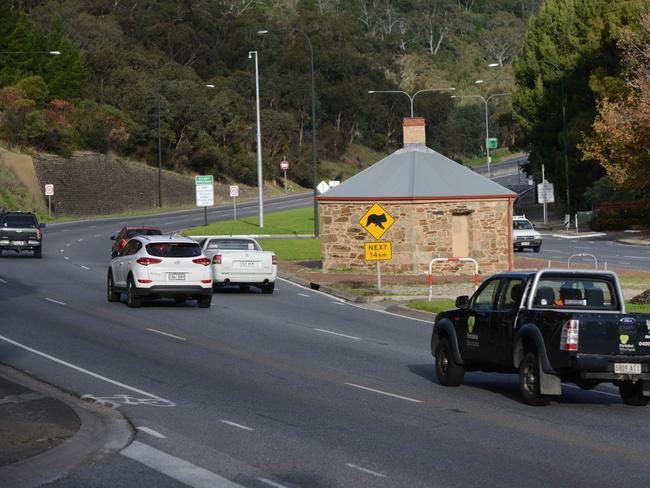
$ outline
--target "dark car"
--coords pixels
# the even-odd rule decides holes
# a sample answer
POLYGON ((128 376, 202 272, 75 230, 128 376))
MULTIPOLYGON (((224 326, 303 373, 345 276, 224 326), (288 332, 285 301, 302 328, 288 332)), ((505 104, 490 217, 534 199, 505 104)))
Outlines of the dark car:
POLYGON ((618 386, 624 404, 646 406, 650 400, 650 314, 627 314, 617 275, 611 272, 563 269, 546 269, 540 271, 504 273, 490 276, 471 297, 461 296, 456 299, 456 309, 441 313, 436 318, 431 341, 431 350, 435 358, 436 372, 439 382, 446 386, 457 386, 462 383, 465 371, 479 370, 492 372, 519 373, 519 387, 525 402, 532 405, 547 405, 550 395, 561 395, 561 382, 571 382, 583 389, 590 389, 606 381, 618 386))
POLYGON ((162 235, 161 229, 156 227, 123 227, 116 236, 111 236, 111 240, 115 241, 112 246, 111 251, 111 256, 113 257, 117 255, 131 238, 140 235, 162 235))
POLYGON ((35 258, 42 258, 42 253, 43 230, 46 224, 39 224, 36 215, 30 212, 12 211, 0 213, 0 255, 6 251, 11 251, 19 253, 25 251, 32 251, 35 258))

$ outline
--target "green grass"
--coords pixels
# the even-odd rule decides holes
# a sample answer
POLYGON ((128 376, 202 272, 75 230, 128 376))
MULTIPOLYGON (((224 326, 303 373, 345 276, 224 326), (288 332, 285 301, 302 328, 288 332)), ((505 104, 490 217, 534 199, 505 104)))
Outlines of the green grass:
POLYGON ((297 238, 295 239, 264 239, 258 241, 264 250, 275 252, 280 261, 317 261, 322 260, 320 243, 320 239, 312 238, 297 238))
POLYGON ((280 212, 276 212, 265 214, 263 230, 259 226, 259 221, 258 216, 246 217, 233 221, 227 221, 215 222, 206 226, 191 227, 183 231, 183 235, 249 235, 272 234, 313 234, 314 229, 313 208, 305 208, 280 212))
POLYGON ((427 300, 415 300, 408 303, 407 306, 419 310, 433 313, 437 313, 455 308, 455 300, 449 299, 434 299, 430 302, 427 300))
MULTIPOLYGON (((491 158, 491 163, 495 163, 499 162, 505 158, 512 155, 518 153, 510 151, 508 148, 498 148, 496 151, 492 150, 490 152, 491 158)), ((472 167, 486 164, 486 157, 487 156, 484 155, 471 159, 465 161, 465 165, 472 167)))
POLYGON ((646 313, 650 314, 650 304, 636 304, 632 303, 628 302, 626 302, 626 308, 627 312, 640 313, 646 313))
POLYGON ((619 274, 619 280, 621 284, 622 288, 650 288, 650 273, 644 273, 640 272, 637 274, 628 276, 619 274))

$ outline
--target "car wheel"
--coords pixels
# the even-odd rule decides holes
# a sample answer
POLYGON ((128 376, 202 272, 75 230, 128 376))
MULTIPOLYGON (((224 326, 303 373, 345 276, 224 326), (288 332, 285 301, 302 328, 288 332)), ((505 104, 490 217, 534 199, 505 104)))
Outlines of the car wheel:
POLYGON ((198 306, 200 308, 209 308, 211 305, 212 297, 210 296, 206 296, 208 297, 203 297, 197 300, 198 306))
POLYGON ((650 397, 643 396, 643 391, 642 382, 638 381, 634 383, 630 381, 624 381, 619 384, 619 392, 624 403, 633 406, 646 406, 650 401, 650 397))
POLYGON ((42 258, 42 248, 40 247, 35 249, 34 248, 34 252, 33 257, 36 258, 42 258))
POLYGON ((141 299, 137 296, 136 291, 136 287, 132 277, 129 277, 127 283, 127 306, 131 308, 136 308, 141 306, 141 299))
POLYGON ((527 352, 520 364, 520 370, 519 383, 520 389, 524 402, 533 406, 546 406, 549 402, 548 398, 541 395, 540 388, 540 383, 539 364, 538 357, 536 352, 527 352))
POLYGON ((239 285, 239 289, 242 291, 248 291, 250 289, 250 285, 239 285))
POLYGON ((111 270, 109 271, 107 279, 107 297, 109 302, 118 302, 120 299, 120 293, 115 291, 114 288, 114 281, 111 270))
POLYGON ((540 252, 540 246, 536 246, 533 248, 534 252, 540 252))
POLYGON ((435 351, 435 365, 436 375, 441 385, 448 386, 459 386, 462 382, 464 378, 464 367, 455 362, 448 338, 445 337, 440 339, 435 351))
POLYGON ((267 294, 272 294, 274 291, 274 283, 269 283, 261 286, 261 289, 262 293, 267 294))

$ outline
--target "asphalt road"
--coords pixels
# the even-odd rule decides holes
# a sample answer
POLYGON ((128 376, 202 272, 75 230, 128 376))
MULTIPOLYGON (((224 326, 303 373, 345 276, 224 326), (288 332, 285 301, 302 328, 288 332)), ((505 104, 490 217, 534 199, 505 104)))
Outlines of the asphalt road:
MULTIPOLYGON (((438 386, 429 349, 431 324, 350 305, 323 294, 282 281, 273 295, 233 292, 216 293, 210 310, 199 309, 192 303, 159 302, 136 309, 105 301, 105 282, 110 244, 109 238, 125 221, 109 220, 48 226, 43 260, 4 256, 0 261, 0 360, 80 396, 89 395, 116 404, 138 430, 135 442, 118 455, 85 467, 48 487, 184 486, 208 487, 304 487, 559 486, 645 486, 650 475, 646 452, 650 447, 650 409, 624 406, 613 388, 605 386, 589 393, 566 384, 563 397, 544 408, 527 407, 520 402, 516 376, 471 372, 459 389, 438 386)), ((137 218, 137 222, 172 230, 194 224, 197 212, 137 218)), ((278 205, 299 204, 284 200, 278 205)))

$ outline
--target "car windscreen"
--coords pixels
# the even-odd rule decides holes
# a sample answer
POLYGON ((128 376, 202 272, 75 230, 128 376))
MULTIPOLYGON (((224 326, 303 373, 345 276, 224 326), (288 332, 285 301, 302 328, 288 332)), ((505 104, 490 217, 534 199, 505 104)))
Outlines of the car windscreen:
POLYGON ((532 225, 529 221, 525 220, 514 220, 513 223, 513 229, 516 230, 529 230, 533 229, 532 225))
POLYGON ((209 243, 207 249, 213 250, 217 249, 222 250, 249 250, 247 251, 262 250, 257 246, 256 246, 255 242, 249 239, 212 239, 209 243))
POLYGON ((196 257, 201 255, 202 251, 198 243, 189 243, 167 242, 160 242, 156 243, 151 243, 146 245, 146 250, 150 255, 158 257, 196 257))
POLYGON ((613 283, 609 280, 599 279, 595 277, 558 276, 548 277, 542 276, 538 283, 533 300, 533 307, 560 309, 611 310, 616 310, 620 307, 617 302, 613 283))
POLYGON ((15 228, 36 228, 37 225, 34 217, 29 215, 5 215, 2 219, 2 227, 15 228))
POLYGON ((127 231, 127 237, 129 238, 133 237, 137 235, 160 235, 163 233, 158 229, 132 229, 127 231))

